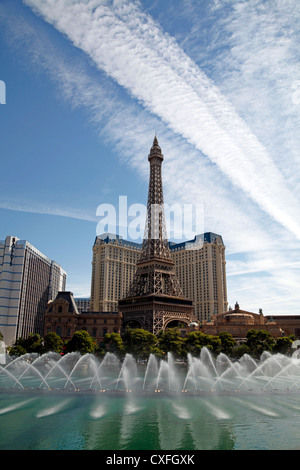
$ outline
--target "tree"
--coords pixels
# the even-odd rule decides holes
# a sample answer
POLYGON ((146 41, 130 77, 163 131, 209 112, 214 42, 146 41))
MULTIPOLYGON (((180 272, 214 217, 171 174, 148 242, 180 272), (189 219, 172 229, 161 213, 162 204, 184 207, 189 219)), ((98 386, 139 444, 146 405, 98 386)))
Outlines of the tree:
POLYGON ((206 338, 207 343, 205 346, 210 350, 216 354, 220 352, 221 348, 221 339, 218 337, 220 336, 210 335, 206 335, 207 339, 206 338))
POLYGON ((270 333, 264 330, 258 330, 252 329, 247 332, 246 339, 247 337, 246 345, 250 348, 252 356, 259 357, 265 351, 272 351, 275 344, 275 340, 270 333))
POLYGON ((163 359, 165 357, 165 353, 157 346, 153 346, 155 347, 151 348, 151 354, 152 354, 158 358, 163 359))
POLYGON ((53 332, 50 332, 44 337, 42 349, 41 353, 45 353, 49 351, 53 351, 59 353, 61 353, 63 349, 63 342, 59 335, 53 332))
POLYGON ((24 349, 26 353, 40 353, 42 349, 42 345, 43 339, 39 334, 35 333, 30 333, 27 338, 18 338, 15 343, 14 346, 20 346, 19 350, 24 349))
POLYGON ((204 334, 203 332, 199 331, 193 331, 188 333, 184 341, 186 353, 190 353, 194 356, 198 356, 202 348, 205 347, 212 351, 216 353, 220 351, 221 347, 221 339, 217 336, 204 334))
POLYGON ((245 354, 247 354, 251 355, 251 351, 249 347, 245 344, 242 344, 234 348, 234 350, 232 354, 234 358, 239 359, 245 354))
POLYGON ((89 353, 93 353, 95 349, 95 345, 94 341, 87 331, 83 330, 78 330, 80 331, 75 332, 73 336, 70 341, 66 344, 66 351, 69 352, 73 352, 77 351, 83 354, 89 353))
POLYGON ((109 352, 111 352, 117 355, 121 355, 124 350, 124 344, 120 334, 112 332, 113 333, 107 333, 104 338, 104 342, 109 352))
POLYGON ((200 331, 193 331, 189 333, 188 333, 184 341, 186 353, 190 353, 194 356, 199 356, 200 353, 202 348, 207 345, 207 335, 200 331))
POLYGON ((293 337, 281 337, 276 339, 276 343, 274 347, 274 352, 277 352, 283 354, 288 354, 291 350, 291 346, 293 342, 293 337))
POLYGON ((184 341, 181 335, 179 330, 176 328, 171 328, 164 331, 160 331, 158 337, 158 346, 161 351, 165 354, 170 352, 176 357, 181 357, 184 353, 183 344, 184 346, 184 341))
POLYGON ((221 341, 221 350, 224 354, 231 355, 233 350, 234 346, 236 346, 236 342, 230 333, 229 333, 225 331, 224 332, 220 332, 219 335, 218 335, 221 341))
POLYGON ((124 347, 124 351, 128 353, 133 354, 136 358, 141 359, 149 358, 148 357, 157 343, 157 339, 155 335, 143 329, 127 329, 123 335, 124 347))
POLYGON ((14 344, 14 345, 7 348, 7 350, 10 356, 16 356, 18 357, 23 355, 26 354, 27 351, 24 348, 24 347, 19 344, 14 344))
POLYGON ((40 354, 42 349, 43 338, 38 334, 32 333, 30 334, 29 334, 27 338, 25 338, 19 337, 12 346, 8 348, 9 355, 14 356, 19 356, 23 355, 27 353, 36 353, 40 354))

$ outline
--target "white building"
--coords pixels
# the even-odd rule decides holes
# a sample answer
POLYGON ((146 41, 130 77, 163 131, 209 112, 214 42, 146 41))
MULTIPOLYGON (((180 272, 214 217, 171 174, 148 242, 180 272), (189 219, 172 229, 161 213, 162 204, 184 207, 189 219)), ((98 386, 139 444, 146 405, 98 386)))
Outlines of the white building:
POLYGON ((27 240, 20 240, 16 237, 11 236, 7 236, 5 240, 0 241, 0 330, 3 334, 6 345, 11 345, 18 337, 26 337, 31 333, 38 333, 43 335, 44 317, 48 301, 54 299, 59 291, 64 291, 66 283, 66 272, 55 262, 50 259, 33 246, 27 240))

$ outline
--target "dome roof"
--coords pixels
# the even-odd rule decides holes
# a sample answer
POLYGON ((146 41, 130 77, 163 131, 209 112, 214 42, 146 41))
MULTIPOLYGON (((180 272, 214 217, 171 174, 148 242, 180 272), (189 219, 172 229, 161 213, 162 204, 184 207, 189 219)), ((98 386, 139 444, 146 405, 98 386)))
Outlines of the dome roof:
POLYGON ((249 313, 230 313, 224 316, 225 319, 231 321, 229 322, 234 322, 238 323, 241 322, 245 322, 248 324, 254 324, 254 316, 249 313))
POLYGON ((224 318, 229 317, 237 317, 235 318, 240 317, 238 318, 243 317, 249 317, 253 318, 253 315, 245 313, 230 313, 224 316, 226 317, 224 318))

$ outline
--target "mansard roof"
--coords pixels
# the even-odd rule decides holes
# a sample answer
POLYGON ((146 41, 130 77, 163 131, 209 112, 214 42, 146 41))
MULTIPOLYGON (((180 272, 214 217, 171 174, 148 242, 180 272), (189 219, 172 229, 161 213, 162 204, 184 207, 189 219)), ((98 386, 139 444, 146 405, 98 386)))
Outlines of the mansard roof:
POLYGON ((73 293, 69 291, 61 291, 60 293, 59 291, 54 301, 52 302, 51 303, 49 308, 48 311, 50 314, 53 310, 53 304, 61 300, 67 301, 69 305, 68 312, 69 313, 80 315, 79 314, 73 295, 73 293))

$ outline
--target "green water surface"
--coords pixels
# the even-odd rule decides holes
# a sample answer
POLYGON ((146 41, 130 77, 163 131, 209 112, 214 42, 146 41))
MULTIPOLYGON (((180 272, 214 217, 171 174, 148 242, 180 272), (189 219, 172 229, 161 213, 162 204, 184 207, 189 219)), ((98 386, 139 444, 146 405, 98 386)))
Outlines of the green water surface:
POLYGON ((107 396, 103 393, 82 394, 78 393, 59 393, 46 391, 29 393, 17 392, 0 394, 0 450, 7 450, 174 450, 229 450, 233 449, 252 450, 298 449, 300 437, 300 394, 270 394, 217 396, 135 396, 129 393, 121 396, 107 396))

